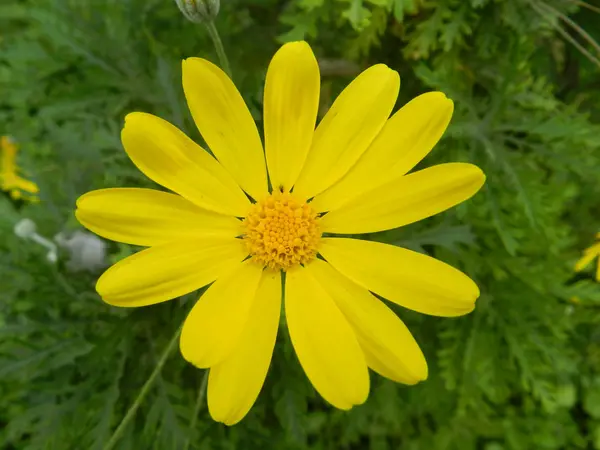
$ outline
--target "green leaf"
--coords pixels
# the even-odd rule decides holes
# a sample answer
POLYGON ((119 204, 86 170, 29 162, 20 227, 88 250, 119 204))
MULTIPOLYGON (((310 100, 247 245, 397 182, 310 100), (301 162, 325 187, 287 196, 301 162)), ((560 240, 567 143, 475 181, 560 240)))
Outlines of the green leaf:
POLYGON ((600 377, 597 377, 591 380, 593 381, 584 389, 583 400, 583 405, 586 412, 592 417, 596 419, 600 419, 600 377))

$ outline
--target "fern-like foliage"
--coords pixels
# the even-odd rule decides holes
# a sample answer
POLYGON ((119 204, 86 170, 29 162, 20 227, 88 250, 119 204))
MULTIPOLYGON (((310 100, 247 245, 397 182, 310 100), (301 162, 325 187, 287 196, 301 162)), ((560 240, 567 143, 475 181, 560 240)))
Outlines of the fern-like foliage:
MULTIPOLYGON (((600 449, 600 287, 589 273, 574 275, 572 265, 600 228, 600 91, 595 44, 600 38, 600 11, 594 4, 572 0, 443 0, 237 1, 223 1, 217 23, 232 64, 236 83, 261 129, 262 87, 268 60, 281 42, 309 39, 322 65, 322 113, 356 72, 380 61, 399 71, 403 83, 398 106, 426 90, 441 90, 455 101, 455 115, 444 138, 420 167, 448 161, 476 162, 487 174, 487 185, 475 198, 441 215, 398 229, 365 237, 430 254, 463 270, 475 279, 483 293, 473 314, 450 320, 422 316, 392 305, 422 347, 429 364, 430 380, 413 387, 400 386, 373 374, 369 401, 347 413, 332 409, 315 392, 301 370, 282 321, 272 364, 259 400, 241 424, 229 429, 210 420, 201 388, 204 374, 172 354, 118 441, 116 449, 147 450, 357 449, 460 450, 600 449)), ((217 61, 204 29, 186 23, 173 2, 153 0, 47 0, 5 0, 0 6, 0 133, 13 135, 21 145, 19 163, 41 188, 39 205, 21 204, 0 195, 0 448, 36 450, 102 450, 136 398, 198 294, 134 311, 105 306, 93 290, 98 273, 70 273, 63 253, 56 265, 47 262, 44 249, 14 236, 13 227, 23 216, 33 219, 45 237, 78 228, 72 213, 76 197, 92 188, 149 185, 123 153, 118 136, 126 113, 143 110, 166 118, 202 142, 184 103, 180 82, 180 59, 197 55, 217 61)), ((109 256, 113 262, 136 250, 128 246, 109 244, 109 256)))

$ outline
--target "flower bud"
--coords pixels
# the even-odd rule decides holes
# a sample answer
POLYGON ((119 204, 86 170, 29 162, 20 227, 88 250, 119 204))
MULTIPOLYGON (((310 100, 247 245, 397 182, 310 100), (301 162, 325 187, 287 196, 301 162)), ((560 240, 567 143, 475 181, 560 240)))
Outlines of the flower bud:
POLYGON ((14 234, 23 239, 32 241, 44 247, 49 251, 46 256, 47 262, 56 263, 58 259, 57 254, 57 246, 51 241, 36 233, 37 228, 35 222, 28 218, 24 218, 17 223, 14 227, 14 234))
POLYGON ((69 270, 74 272, 85 271, 95 271, 106 267, 107 263, 106 256, 107 250, 107 246, 105 242, 91 233, 79 231, 67 235, 64 231, 54 236, 54 240, 58 245, 69 253, 70 258, 66 265, 69 270))
POLYGON ((220 6, 220 0, 175 0, 176 3, 181 11, 187 19, 198 24, 204 21, 211 21, 217 16, 220 6))
POLYGON ((28 239, 32 237, 36 233, 37 229, 35 222, 28 218, 24 218, 19 221, 14 227, 14 233, 19 237, 24 239, 28 239))

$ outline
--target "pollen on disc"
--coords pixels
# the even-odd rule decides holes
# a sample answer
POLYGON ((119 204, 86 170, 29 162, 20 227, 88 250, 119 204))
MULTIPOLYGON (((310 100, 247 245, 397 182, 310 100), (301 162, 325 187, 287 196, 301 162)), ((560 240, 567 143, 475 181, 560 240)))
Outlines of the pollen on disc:
POLYGON ((274 192, 263 200, 253 205, 243 223, 245 232, 243 239, 249 254, 259 263, 271 269, 284 271, 296 265, 307 263, 317 255, 317 247, 321 237, 318 215, 308 203, 298 201, 292 194, 284 192, 274 192))

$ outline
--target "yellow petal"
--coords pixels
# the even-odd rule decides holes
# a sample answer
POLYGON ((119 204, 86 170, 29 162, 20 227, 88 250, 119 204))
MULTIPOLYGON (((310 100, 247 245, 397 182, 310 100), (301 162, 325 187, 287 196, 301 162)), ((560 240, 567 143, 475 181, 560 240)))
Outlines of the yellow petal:
POLYGON ((300 197, 309 198, 322 192, 344 176, 368 147, 382 128, 393 108, 399 91, 400 81, 398 73, 381 64, 370 67, 362 73, 340 94, 315 131, 311 148, 302 171, 294 188, 294 192, 300 197))
POLYGON ((13 180, 13 186, 22 190, 29 193, 35 194, 39 193, 39 188, 36 183, 23 178, 19 176, 15 176, 13 180))
POLYGON ((194 306, 185 321, 180 340, 180 349, 183 356, 187 361, 200 368, 206 368, 211 367, 225 360, 231 353, 238 342, 249 316, 250 311, 254 301, 263 270, 260 266, 250 259, 239 264, 220 275, 216 282, 207 289, 194 306))
POLYGON ((593 253, 597 255, 600 255, 600 242, 597 242, 584 250, 584 254, 593 253))
POLYGON ((188 58, 183 63, 183 86, 187 102, 195 122, 202 136, 213 153, 243 189, 255 199, 260 201, 267 193, 267 175, 262 144, 254 121, 242 97, 229 77, 218 67, 206 60, 198 58, 188 58))
POLYGON ((164 244, 141 251, 118 262, 102 274, 97 283, 96 288, 104 301, 112 305, 126 307, 144 306, 162 302, 194 291, 213 281, 225 270, 243 260, 248 255, 239 239, 209 236, 164 244))
POLYGON ((77 200, 76 216, 80 223, 93 232, 107 239, 142 246, 151 246, 188 238, 208 236, 234 237, 241 234, 241 222, 236 218, 211 212, 199 207, 180 196, 151 189, 122 188, 96 190, 86 193, 77 200))
POLYGON ((395 381, 407 384, 415 384, 427 378, 428 372, 426 360, 417 343, 403 322, 381 301, 374 296, 367 290, 357 285, 341 274, 329 264, 317 259, 306 266, 308 271, 320 284, 334 300, 339 308, 355 331, 358 341, 365 354, 366 361, 373 370, 395 381))
POLYGON ((339 210, 331 211, 323 216, 321 224, 323 232, 342 233, 362 233, 382 231, 406 225, 434 215, 452 207, 470 198, 481 188, 485 180, 485 174, 476 166, 464 163, 448 163, 431 167, 396 179, 361 195, 342 206, 339 210))
POLYGON ((447 128, 453 113, 453 102, 440 92, 429 92, 416 97, 404 106, 389 119, 375 140, 357 162, 343 178, 313 200, 312 205, 318 212, 334 210, 366 191, 370 190, 407 173, 428 154, 437 143, 447 128))
POLYGON ((314 278, 302 266, 287 272, 285 292, 285 305, 286 317, 291 340, 301 365, 312 384, 323 398, 337 408, 346 410, 365 401, 369 391, 369 376, 364 356, 352 329, 332 299, 314 278))
POLYGON ((600 243, 597 243, 588 248, 584 250, 583 255, 575 264, 575 271, 578 272, 582 271, 592 260, 600 255, 600 243))
POLYGON ((479 289, 471 279, 455 268, 429 256, 391 245, 368 241, 343 238, 322 238, 318 252, 337 270, 359 285, 395 303, 421 313, 437 316, 459 316, 471 312, 479 295, 479 289))
POLYGON ((12 139, 7 136, 2 136, 0 139, 0 148, 1 150, 0 155, 1 157, 0 172, 5 176, 9 174, 15 174, 16 170, 16 154, 18 149, 17 146, 12 139))
POLYGON ((316 122, 319 101, 320 79, 319 68, 310 46, 304 41, 285 44, 275 55, 270 63, 266 77, 264 99, 264 126, 266 155, 271 183, 274 189, 290 190, 298 177, 310 148, 316 122))
POLYGON ((600 257, 598 261, 597 260, 596 277, 596 281, 600 282, 600 257))
POLYGON ((39 188, 36 184, 13 173, 6 173, 0 173, 0 178, 2 181, 2 189, 6 191, 13 189, 19 190, 19 195, 21 195, 21 191, 27 192, 33 194, 39 193, 39 188))
POLYGON ((282 294, 281 289, 281 276, 279 272, 264 271, 252 306, 248 318, 236 347, 225 360, 211 368, 208 381, 208 409, 213 419, 231 426, 240 421, 248 412, 256 400, 265 380, 270 363, 276 339, 280 316, 282 294))
POLYGON ((135 165, 147 176, 159 184, 176 192, 197 205, 215 212, 243 217, 249 208, 250 202, 225 169, 211 156, 176 127, 164 120, 152 115, 138 112, 127 115, 124 128, 121 135, 124 148, 135 165))

